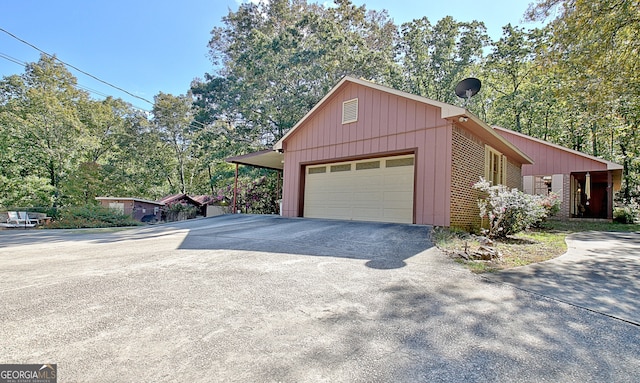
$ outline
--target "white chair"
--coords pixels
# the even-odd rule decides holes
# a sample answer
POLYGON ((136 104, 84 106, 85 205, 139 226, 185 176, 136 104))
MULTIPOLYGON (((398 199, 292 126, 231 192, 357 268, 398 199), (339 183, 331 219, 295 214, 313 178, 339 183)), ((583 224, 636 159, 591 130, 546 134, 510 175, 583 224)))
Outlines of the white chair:
POLYGON ((27 212, 20 212, 10 211, 6 213, 8 214, 7 224, 17 226, 34 227, 38 222, 38 220, 30 219, 28 216, 27 212))

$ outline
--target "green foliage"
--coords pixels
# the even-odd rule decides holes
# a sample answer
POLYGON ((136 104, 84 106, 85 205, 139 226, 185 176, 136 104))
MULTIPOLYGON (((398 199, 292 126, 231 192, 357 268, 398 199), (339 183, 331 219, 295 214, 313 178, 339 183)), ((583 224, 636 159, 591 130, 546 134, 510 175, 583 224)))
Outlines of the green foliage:
POLYGON ((341 78, 348 74, 386 83, 397 70, 394 48, 396 29, 386 12, 367 11, 365 7, 357 7, 347 0, 338 0, 335 7, 326 7, 300 0, 277 0, 268 2, 241 4, 236 12, 230 12, 223 20, 223 26, 214 28, 209 46, 212 59, 220 68, 216 76, 206 76, 207 83, 195 83, 194 92, 200 99, 200 106, 212 112, 201 112, 197 115, 210 119, 212 114, 225 123, 221 125, 234 140, 258 147, 272 144, 284 135, 341 78))
POLYGON ((134 226, 141 225, 141 223, 132 219, 132 217, 115 210, 96 205, 87 205, 83 206, 78 206, 63 208, 58 211, 58 218, 45 227, 53 229, 74 228, 92 228, 113 227, 134 226))
POLYGON ((195 218, 198 212, 197 207, 189 205, 179 203, 175 203, 164 207, 165 219, 168 222, 180 221, 195 218))
POLYGON ((55 188, 50 184, 48 179, 32 175, 27 175, 23 177, 16 175, 0 173, 0 207, 5 207, 18 206, 22 207, 45 206, 45 207, 52 206, 55 188))
POLYGON ((625 224, 635 224, 638 220, 640 211, 638 205, 635 203, 629 203, 615 208, 614 209, 613 214, 613 218, 614 222, 625 224))
POLYGON ((457 97, 453 91, 457 82, 474 71, 474 65, 482 56, 482 50, 489 41, 484 24, 476 21, 469 23, 456 22, 452 17, 448 16, 438 21, 435 26, 425 17, 408 22, 401 25, 399 42, 397 48, 403 71, 402 83, 399 87, 411 93, 454 104, 458 102, 457 97))

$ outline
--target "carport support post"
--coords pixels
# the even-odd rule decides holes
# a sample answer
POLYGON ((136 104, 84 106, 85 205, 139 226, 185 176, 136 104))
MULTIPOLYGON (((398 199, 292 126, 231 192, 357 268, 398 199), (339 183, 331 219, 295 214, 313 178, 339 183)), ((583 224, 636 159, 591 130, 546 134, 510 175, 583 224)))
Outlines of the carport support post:
POLYGON ((613 195, 613 186, 612 171, 608 170, 610 171, 607 171, 607 190, 606 188, 607 194, 607 219, 609 220, 613 220, 613 205, 614 207, 613 200, 614 196, 613 195))
POLYGON ((238 175, 238 163, 236 163, 235 166, 234 188, 233 203, 233 214, 237 214, 237 195, 238 175))

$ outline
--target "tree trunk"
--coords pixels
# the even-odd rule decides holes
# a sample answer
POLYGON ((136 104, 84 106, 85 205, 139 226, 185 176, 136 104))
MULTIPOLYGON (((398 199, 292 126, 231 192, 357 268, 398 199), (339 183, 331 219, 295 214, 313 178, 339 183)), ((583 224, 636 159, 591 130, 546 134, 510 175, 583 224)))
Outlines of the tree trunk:
POLYGON ((624 159, 623 162, 623 177, 624 183, 623 194, 623 198, 625 201, 629 201, 631 193, 630 188, 630 173, 629 169, 630 159, 627 152, 627 148, 625 144, 621 142, 619 142, 620 149, 624 159))

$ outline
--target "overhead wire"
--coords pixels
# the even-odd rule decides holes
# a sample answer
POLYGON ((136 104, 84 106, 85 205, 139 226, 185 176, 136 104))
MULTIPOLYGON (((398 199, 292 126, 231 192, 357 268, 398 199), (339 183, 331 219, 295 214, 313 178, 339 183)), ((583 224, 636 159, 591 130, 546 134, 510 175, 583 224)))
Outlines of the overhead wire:
MULTIPOLYGON (((153 106, 154 103, 144 98, 134 94, 122 88, 104 80, 60 59, 54 55, 52 55, 39 48, 33 44, 0 27, 0 31, 1 31, 24 44, 29 46, 47 56, 56 60, 64 65, 73 69, 102 83, 113 88, 125 93, 130 96, 148 103, 153 106)), ((27 63, 5 54, 0 53, 0 57, 26 67, 27 63)), ((103 93, 78 84, 76 87, 104 97, 110 96, 103 93)), ((198 121, 195 120, 191 123, 195 123, 205 128, 209 126, 198 121)), ((133 105, 136 108, 142 111, 148 112, 149 110, 133 105)))
MULTIPOLYGON (((88 87, 78 83, 74 86, 77 88, 99 96, 107 98, 112 96, 102 92, 88 87)), ((21 60, 1 52, 0 53, 0 58, 7 60, 23 67, 25 67, 29 64, 26 62, 21 60)), ((150 110, 142 107, 131 104, 133 108, 146 112, 150 110)))
POLYGON ((134 94, 122 88, 107 81, 101 79, 87 72, 82 70, 77 67, 66 62, 60 59, 55 56, 48 53, 29 42, 0 27, 0 31, 8 35, 24 44, 29 46, 45 55, 54 59, 67 66, 108 86, 118 90, 130 96, 148 103, 152 105, 154 103, 140 96, 134 94))

